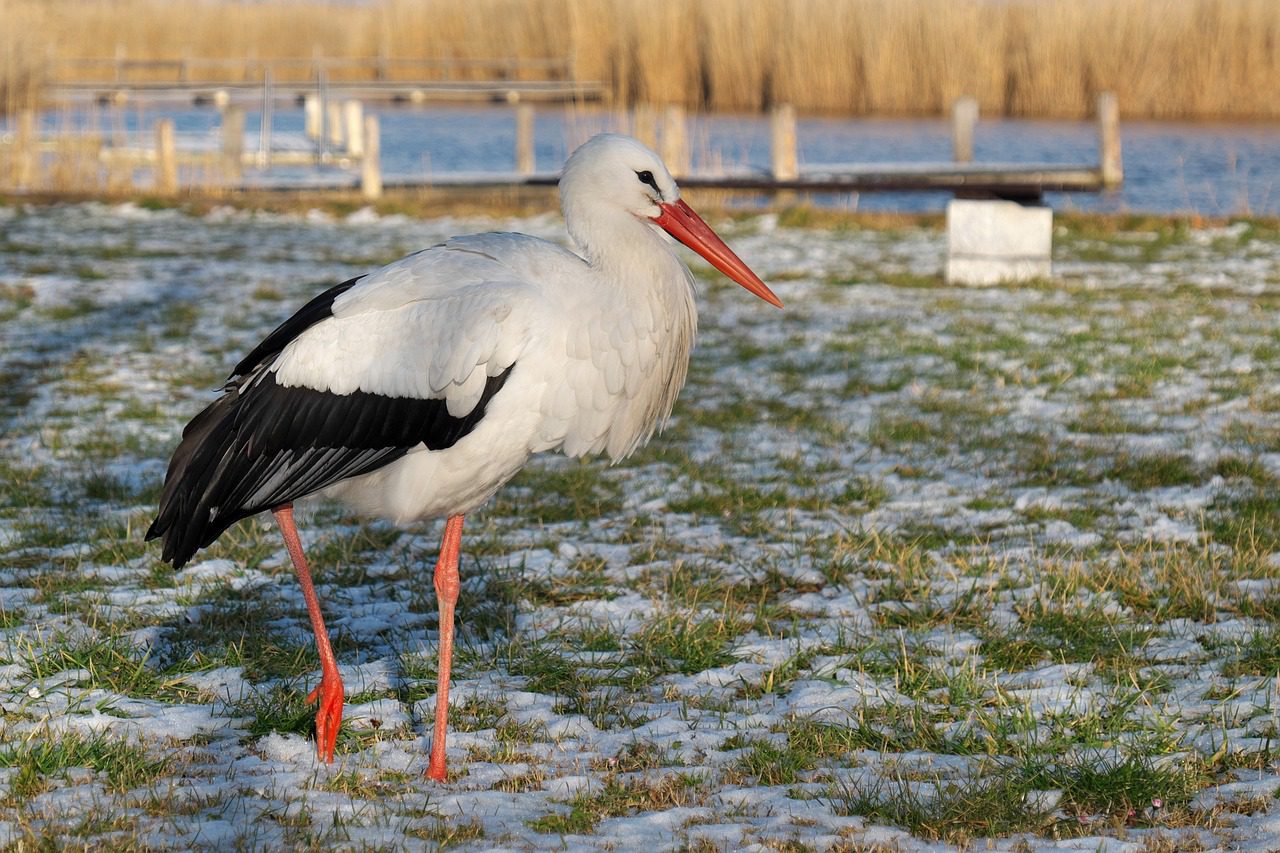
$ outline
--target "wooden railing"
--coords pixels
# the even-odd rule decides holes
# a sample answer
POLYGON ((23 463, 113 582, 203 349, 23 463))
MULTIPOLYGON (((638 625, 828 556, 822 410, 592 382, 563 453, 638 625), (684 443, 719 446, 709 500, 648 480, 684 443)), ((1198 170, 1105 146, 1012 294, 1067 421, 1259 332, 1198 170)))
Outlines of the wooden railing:
POLYGON ((424 58, 361 57, 353 58, 326 57, 273 59, 184 57, 155 59, 132 59, 122 55, 115 57, 55 59, 48 60, 46 78, 61 86, 95 86, 146 83, 260 83, 270 75, 279 83, 314 80, 323 72, 334 82, 360 81, 484 79, 488 80, 539 79, 565 81, 573 79, 572 61, 566 58, 524 58, 446 57, 424 58))

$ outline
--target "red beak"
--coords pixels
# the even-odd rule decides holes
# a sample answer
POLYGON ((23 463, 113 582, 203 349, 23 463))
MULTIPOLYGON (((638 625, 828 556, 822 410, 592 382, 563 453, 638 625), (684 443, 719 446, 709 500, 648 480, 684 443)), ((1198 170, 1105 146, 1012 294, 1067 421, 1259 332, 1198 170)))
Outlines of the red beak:
POLYGON ((781 301, 768 287, 682 199, 671 203, 658 203, 662 213, 652 219, 676 239, 699 254, 718 270, 755 295, 778 308, 783 308, 781 301))

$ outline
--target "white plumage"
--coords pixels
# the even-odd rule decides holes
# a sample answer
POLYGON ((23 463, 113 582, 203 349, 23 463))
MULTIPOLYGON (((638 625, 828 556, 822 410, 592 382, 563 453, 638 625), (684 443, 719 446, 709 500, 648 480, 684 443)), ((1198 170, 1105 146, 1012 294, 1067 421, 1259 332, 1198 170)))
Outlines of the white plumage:
POLYGON ((605 453, 616 462, 638 448, 664 423, 683 384, 696 327, 693 279, 662 231, 673 234, 753 293, 778 306, 777 298, 680 199, 675 182, 656 155, 630 138, 602 134, 580 147, 567 162, 560 186, 565 223, 579 253, 530 236, 500 232, 455 238, 324 293, 270 335, 234 372, 241 377, 189 425, 171 463, 157 519, 148 535, 165 537, 165 558, 179 565, 237 519, 269 508, 277 515, 303 586, 324 665, 317 728, 321 753, 331 758, 341 707, 341 687, 290 511, 293 501, 319 493, 342 500, 360 511, 404 523, 431 517, 450 517, 435 580, 441 606, 441 686, 430 776, 444 778, 443 742, 461 517, 484 503, 538 451, 557 450, 572 456, 605 453))

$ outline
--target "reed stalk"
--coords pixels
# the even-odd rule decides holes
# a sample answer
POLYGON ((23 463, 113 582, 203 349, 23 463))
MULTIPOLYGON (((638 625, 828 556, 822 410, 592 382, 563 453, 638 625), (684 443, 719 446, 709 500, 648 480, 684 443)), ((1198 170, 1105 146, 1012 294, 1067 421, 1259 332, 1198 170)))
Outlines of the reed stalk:
MULTIPOLYGON (((1078 117, 1090 114, 1098 91, 1116 91, 1127 118, 1280 118, 1274 82, 1280 78, 1280 3, 1270 0, 702 0, 471 0, 377 0, 367 3, 290 0, 268 3, 185 0, 0 0, 0 108, 12 110, 38 96, 48 59, 217 57, 243 59, 386 57, 391 76, 407 74, 393 60, 431 58, 454 63, 442 72, 459 80, 491 73, 466 63, 493 58, 569 58, 577 79, 604 81, 618 104, 677 104, 693 109, 758 111, 786 101, 803 112, 897 115, 939 114, 962 93, 978 99, 983 116, 1078 117)), ((524 69, 520 76, 537 77, 538 69, 524 69)))

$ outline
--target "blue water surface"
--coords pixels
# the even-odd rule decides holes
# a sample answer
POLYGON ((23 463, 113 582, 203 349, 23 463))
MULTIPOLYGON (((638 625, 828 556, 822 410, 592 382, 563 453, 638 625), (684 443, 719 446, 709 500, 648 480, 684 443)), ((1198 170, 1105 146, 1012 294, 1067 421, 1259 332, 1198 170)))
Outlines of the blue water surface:
MULTIPOLYGON (((1224 215, 1247 214, 1280 215, 1280 124, 1153 122, 1122 123, 1124 185, 1118 191, 1103 193, 1051 194, 1047 200, 1059 209, 1224 215)), ((507 105, 452 105, 398 106, 386 104, 366 106, 381 122, 383 175, 389 183, 459 172, 502 172, 514 169, 515 110, 507 105)), ((801 117, 796 128, 801 169, 827 164, 940 163, 951 157, 950 123, 945 119, 889 119, 801 117)), ((1086 165, 1097 161, 1097 132, 1092 121, 981 120, 975 134, 975 162, 1086 165)), ((45 132, 99 131, 115 138, 118 144, 146 144, 156 118, 173 118, 183 147, 217 147, 221 114, 216 109, 175 105, 63 109, 42 116, 45 132)), ((688 135, 694 170, 726 167, 768 170, 770 125, 766 115, 692 115, 688 135)), ((628 130, 626 115, 583 107, 541 106, 535 118, 535 155, 539 171, 556 171, 573 146, 600 130, 628 130)), ((862 209, 914 211, 940 211, 950 196, 944 193, 823 194, 819 203, 862 209)), ((352 172, 335 167, 282 167, 248 171, 247 180, 268 184, 349 182, 352 172)), ((283 102, 273 110, 272 133, 275 146, 305 147, 303 111, 283 102)), ((256 150, 260 140, 261 113, 250 108, 246 117, 246 148, 256 150)))

